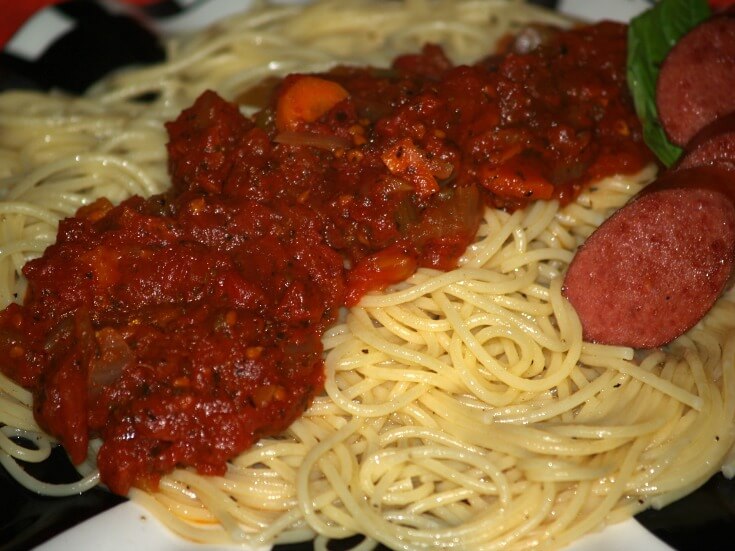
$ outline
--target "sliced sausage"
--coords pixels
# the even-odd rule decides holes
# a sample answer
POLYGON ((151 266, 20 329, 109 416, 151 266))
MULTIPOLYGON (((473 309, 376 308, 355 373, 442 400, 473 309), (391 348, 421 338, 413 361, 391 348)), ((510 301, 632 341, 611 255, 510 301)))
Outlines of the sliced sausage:
POLYGON ((667 172, 601 225, 578 250, 565 276, 563 292, 576 310, 582 322, 585 339, 595 342, 651 349, 668 343, 692 327, 703 317, 723 291, 731 275, 735 258, 735 172, 716 166, 707 166, 667 172))
POLYGON ((720 15, 701 23, 682 37, 671 50, 662 64, 656 86, 656 105, 660 121, 669 139, 678 146, 685 146, 696 133, 718 117, 735 111, 735 16, 720 15))
POLYGON ((735 112, 717 119, 698 132, 688 143, 682 156, 673 169, 684 169, 707 165, 718 165, 735 170, 735 112))

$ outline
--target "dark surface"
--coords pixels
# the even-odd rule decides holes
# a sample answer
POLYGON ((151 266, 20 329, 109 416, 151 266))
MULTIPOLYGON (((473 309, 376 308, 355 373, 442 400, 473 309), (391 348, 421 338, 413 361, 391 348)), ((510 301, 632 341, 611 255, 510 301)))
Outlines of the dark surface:
POLYGON ((637 515, 637 520, 660 539, 679 551, 722 550, 733 550, 735 546, 735 480, 728 480, 719 473, 698 490, 682 499, 660 510, 649 510, 637 515))
MULTIPOLYGON (((62 498, 51 498, 39 496, 18 485, 4 469, 0 467, 0 550, 5 551, 27 550, 47 540, 61 532, 91 517, 124 501, 125 500, 102 489, 96 488, 81 495, 62 498)), ((65 483, 77 479, 76 473, 61 448, 55 448, 49 460, 41 464, 36 464, 27 470, 36 476, 53 483, 65 483)))
MULTIPOLYGON (((155 61, 163 55, 159 42, 146 31, 131 27, 129 21, 119 22, 123 26, 121 32, 137 38, 121 40, 119 35, 87 29, 81 34, 63 39, 56 52, 50 52, 42 59, 42 66, 24 66, 0 53, 0 89, 18 87, 46 89, 50 86, 60 86, 73 91, 81 90, 108 71, 123 64, 155 61), (122 44, 128 47, 104 55, 101 44, 122 44), (59 70, 65 60, 77 61, 65 67, 87 68, 85 73, 59 70), (98 60, 79 64, 78 52, 87 51, 98 60), (99 46, 82 49, 79 42, 99 46)), ((122 498, 113 495, 102 489, 95 489, 82 495, 65 498, 46 498, 35 495, 16 484, 0 467, 0 551, 15 551, 28 550, 67 529, 122 502, 122 498)), ((659 511, 647 511, 637 517, 646 528, 678 551, 703 550, 715 551, 735 548, 735 483, 717 475, 693 494, 659 511)), ((74 477, 74 472, 62 451, 56 450, 48 462, 33 469, 38 476, 51 482, 69 481, 74 477)), ((313 548, 308 544, 278 546, 278 551, 304 551, 313 548)), ((357 540, 335 542, 329 547, 334 550, 344 549, 357 540)), ((556 0, 536 0, 537 4, 554 7, 556 0)), ((85 2, 84 10, 97 10, 85 2)))
POLYGON ((47 9, 56 11, 65 20, 74 22, 73 27, 54 42, 36 59, 28 59, 6 51, 0 52, 0 90, 15 88, 47 90, 53 88, 75 93, 83 92, 92 84, 112 71, 124 66, 146 64, 164 60, 165 51, 159 38, 133 18, 109 13, 92 1, 70 1, 47 9))

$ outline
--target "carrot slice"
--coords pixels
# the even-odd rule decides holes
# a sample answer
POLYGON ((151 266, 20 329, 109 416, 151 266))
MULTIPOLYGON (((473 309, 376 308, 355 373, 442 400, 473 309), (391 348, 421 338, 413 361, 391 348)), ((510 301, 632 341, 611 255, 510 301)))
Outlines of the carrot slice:
POLYGON ((300 122, 314 122, 327 112, 338 103, 348 97, 348 92, 338 83, 318 77, 304 75, 296 78, 286 85, 277 101, 276 112, 276 126, 278 130, 283 131, 296 129, 300 122))

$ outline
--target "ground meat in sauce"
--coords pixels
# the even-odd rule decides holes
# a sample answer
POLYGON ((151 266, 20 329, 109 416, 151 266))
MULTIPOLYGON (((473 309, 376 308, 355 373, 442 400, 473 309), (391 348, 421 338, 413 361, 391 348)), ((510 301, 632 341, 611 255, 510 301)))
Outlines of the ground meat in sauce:
POLYGON ((104 439, 97 459, 103 480, 115 493, 126 494, 131 485, 155 489, 160 476, 178 466, 194 467, 203 474, 223 474, 227 461, 265 435, 281 432, 301 414, 323 386, 322 333, 334 322, 341 306, 353 304, 365 293, 405 279, 421 266, 450 270, 475 236, 485 204, 513 210, 537 199, 572 200, 585 183, 611 173, 636 171, 651 160, 624 86, 626 28, 613 22, 567 31, 544 30, 539 47, 493 55, 472 66, 453 66, 438 46, 427 46, 421 53, 402 56, 388 69, 340 67, 319 77, 339 84, 348 94, 316 119, 302 121, 286 131, 276 128, 276 101, 298 74, 277 83, 273 99, 252 119, 242 116, 236 106, 208 91, 167 127, 171 190, 147 199, 132 197, 116 207, 101 199, 60 224, 56 243, 23 269, 30 286, 23 305, 11 305, 0 314, 0 351, 6 359, 2 371, 34 392, 36 417, 42 426, 60 440, 76 463, 85 458, 90 435, 104 439))

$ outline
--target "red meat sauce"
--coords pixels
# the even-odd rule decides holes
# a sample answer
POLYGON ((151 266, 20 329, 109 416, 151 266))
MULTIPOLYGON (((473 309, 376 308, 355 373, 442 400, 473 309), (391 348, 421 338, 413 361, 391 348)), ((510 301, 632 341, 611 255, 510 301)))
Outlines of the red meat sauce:
POLYGON ((124 495, 132 485, 155 490, 160 476, 176 467, 191 467, 204 474, 223 474, 227 461, 264 436, 284 431, 304 410, 323 387, 322 334, 336 319, 341 306, 355 304, 364 293, 407 278, 420 266, 451 270, 474 237, 485 205, 512 210, 538 199, 572 200, 585 183, 611 173, 634 172, 653 159, 643 143, 625 86, 625 27, 611 22, 567 31, 538 28, 527 31, 538 44, 528 49, 522 40, 507 40, 504 52, 469 66, 453 66, 438 46, 427 46, 421 53, 398 57, 389 69, 341 67, 315 78, 337 84, 337 100, 313 114, 281 121, 282 100, 304 75, 294 75, 247 92, 252 97, 273 89, 259 112, 250 119, 210 90, 167 126, 171 189, 150 198, 133 197, 116 206, 100 199, 59 224, 57 242, 23 268, 29 289, 22 305, 12 304, 0 314, 0 349, 3 372, 33 391, 36 417, 43 428, 60 440, 76 464, 86 458, 89 437, 104 441, 97 457, 102 479, 112 491, 124 495))

